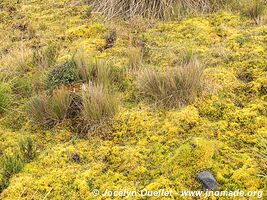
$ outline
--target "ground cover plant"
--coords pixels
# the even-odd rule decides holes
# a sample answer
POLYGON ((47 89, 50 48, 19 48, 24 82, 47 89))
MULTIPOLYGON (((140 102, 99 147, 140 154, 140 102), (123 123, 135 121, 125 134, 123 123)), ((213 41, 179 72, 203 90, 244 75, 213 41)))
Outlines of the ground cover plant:
MULTIPOLYGON (((169 0, 165 1, 69 0, 26 0, 22 1, 2 0, 0 4, 0 199, 104 199, 103 194, 107 189, 113 191, 118 190, 139 191, 143 189, 154 191, 162 189, 176 191, 203 191, 203 183, 197 178, 198 172, 209 171, 219 184, 216 191, 256 191, 255 195, 238 199, 264 199, 267 193, 267 165, 266 161, 267 127, 267 13, 265 0, 242 1, 228 0, 169 0)), ((131 197, 128 199, 198 199, 198 197, 180 196, 168 197, 131 197)), ((106 199, 123 199, 114 196, 106 199)), ((222 197, 216 199, 235 199, 222 197)))

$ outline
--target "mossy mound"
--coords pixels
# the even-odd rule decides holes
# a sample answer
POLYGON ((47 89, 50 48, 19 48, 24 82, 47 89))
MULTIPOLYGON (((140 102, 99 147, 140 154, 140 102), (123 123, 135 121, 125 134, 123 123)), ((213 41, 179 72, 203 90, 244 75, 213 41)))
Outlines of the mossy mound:
MULTIPOLYGON (((98 199, 92 194, 92 189, 99 189, 102 194, 106 189, 115 190, 139 190, 145 188, 150 190, 167 189, 176 191, 191 190, 201 190, 202 186, 196 178, 198 172, 208 170, 212 172, 220 184, 220 190, 267 191, 266 178, 267 171, 266 157, 260 156, 266 146, 267 126, 267 26, 257 26, 250 20, 239 15, 223 12, 197 17, 189 17, 180 21, 156 22, 145 28, 143 23, 133 24, 122 22, 116 24, 118 37, 113 47, 102 52, 98 50, 105 45, 105 37, 112 29, 114 25, 87 17, 91 7, 84 3, 72 5, 70 1, 34 1, 30 0, 14 3, 4 0, 5 6, 0 12, 0 35, 0 51, 2 55, 0 63, 4 65, 10 50, 18 49, 22 43, 33 50, 45 47, 51 42, 61 47, 56 64, 64 63, 78 49, 82 49, 86 54, 111 60, 117 66, 124 68, 128 63, 127 53, 131 41, 137 48, 141 48, 146 64, 158 70, 162 70, 178 64, 189 55, 197 55, 204 61, 205 67, 204 73, 206 84, 203 96, 198 97, 194 103, 179 109, 168 110, 156 108, 140 100, 135 101, 134 77, 125 77, 125 86, 120 93, 124 103, 110 126, 99 129, 99 135, 106 135, 107 137, 94 136, 84 139, 77 137, 63 126, 47 131, 40 131, 25 124, 25 130, 18 132, 0 131, 0 155, 7 155, 17 151, 18 142, 23 138, 32 137, 38 149, 37 156, 33 161, 25 164, 21 171, 10 178, 10 185, 1 193, 1 198, 6 199, 28 198, 41 199, 98 199), (130 29, 136 25, 136 30, 130 29)), ((47 72, 31 68, 24 71, 19 77, 34 77, 38 79, 47 72)), ((28 101, 26 94, 19 103, 28 101)), ((37 88, 45 87, 40 83, 37 88)), ((37 89, 32 86, 31 91, 37 89)))

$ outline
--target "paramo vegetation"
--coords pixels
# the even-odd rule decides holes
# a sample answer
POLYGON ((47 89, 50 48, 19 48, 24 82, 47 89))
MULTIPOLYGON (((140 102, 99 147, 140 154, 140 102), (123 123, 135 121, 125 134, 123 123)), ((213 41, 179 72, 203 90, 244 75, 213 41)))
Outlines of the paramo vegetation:
POLYGON ((136 1, 68 0, 26 0, 22 1, 2 0, 0 4, 0 175, 0 199, 102 199, 93 195, 92 190, 97 189, 101 192, 120 189, 139 190, 145 188, 149 190, 169 189, 174 191, 191 190, 202 190, 202 185, 196 178, 197 173, 206 170, 211 171, 220 184, 219 190, 267 191, 267 13, 267 5, 265 0, 240 1, 230 0, 198 0, 136 1))

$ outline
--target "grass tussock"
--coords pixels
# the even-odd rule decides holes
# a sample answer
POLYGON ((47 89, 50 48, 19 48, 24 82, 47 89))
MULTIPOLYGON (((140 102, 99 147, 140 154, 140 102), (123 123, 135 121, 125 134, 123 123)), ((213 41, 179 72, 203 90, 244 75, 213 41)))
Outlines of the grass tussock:
POLYGON ((52 96, 49 100, 48 104, 49 112, 50 115, 52 120, 59 123, 59 122, 64 121, 67 117, 68 113, 68 110, 71 104, 72 100, 72 99, 71 95, 69 91, 63 88, 59 89, 54 91, 52 96))
POLYGON ((185 15, 189 13, 199 13, 211 12, 222 8, 223 7, 228 7, 234 3, 235 3, 235 0, 224 0, 226 1, 218 0, 137 0, 133 1, 125 0, 93 0, 92 7, 94 8, 95 12, 99 12, 105 14, 106 19, 118 18, 116 17, 131 18, 137 15, 146 17, 151 18, 165 19, 174 16, 180 16, 185 15))
POLYGON ((168 107, 173 108, 182 106, 194 102, 195 98, 200 94, 203 88, 203 65, 195 58, 186 64, 179 67, 169 69, 164 72, 159 72, 155 70, 151 69, 147 69, 141 72, 139 76, 137 81, 137 85, 143 96, 147 97, 151 100, 157 104, 163 105, 164 107, 168 107))
POLYGON ((105 88, 101 85, 88 85, 84 87, 82 94, 82 118, 85 123, 89 126, 93 124, 100 123, 101 123, 113 117, 117 111, 119 103, 118 99, 116 95, 112 94, 105 88))
POLYGON ((80 133, 89 130, 91 126, 97 126, 107 121, 117 112, 119 103, 117 96, 113 94, 106 88, 102 85, 84 84, 81 93, 73 94, 68 91, 69 90, 63 88, 55 90, 51 96, 45 95, 40 95, 36 97, 32 98, 28 104, 28 114, 35 123, 42 127, 47 128, 51 128, 66 121, 70 121, 73 127, 71 128, 77 129, 80 133))
POLYGON ((77 70, 82 81, 82 82, 90 84, 92 83, 102 85, 105 87, 109 88, 114 87, 118 89, 122 87, 122 84, 125 73, 123 68, 115 66, 113 63, 103 59, 99 59, 93 56, 89 57, 84 55, 84 53, 80 52, 78 52, 78 53, 74 55, 74 61, 77 68, 77 70))
POLYGON ((245 15, 246 15, 252 19, 257 25, 260 25, 262 21, 262 19, 265 13, 266 9, 267 1, 265 0, 252 0, 254 1, 249 1, 246 6, 246 9, 244 11, 245 15))
POLYGON ((142 68, 144 60, 143 62, 143 54, 141 48, 132 47, 130 48, 129 48, 127 52, 127 56, 129 61, 128 60, 129 69, 135 71, 141 68, 142 68))
POLYGON ((0 66, 1 64, 0 73, 1 74, 0 79, 2 81, 7 81, 14 78, 15 77, 24 75, 32 69, 33 65, 32 59, 33 57, 33 53, 31 49, 23 47, 22 47, 18 49, 11 50, 9 54, 3 55, 0 60, 0 66))
POLYGON ((28 104, 28 113, 32 120, 37 124, 42 126, 43 127, 51 127, 63 121, 67 118, 68 110, 70 106, 72 99, 69 91, 68 91, 63 88, 54 91, 52 96, 42 95, 40 95, 31 99, 28 104))

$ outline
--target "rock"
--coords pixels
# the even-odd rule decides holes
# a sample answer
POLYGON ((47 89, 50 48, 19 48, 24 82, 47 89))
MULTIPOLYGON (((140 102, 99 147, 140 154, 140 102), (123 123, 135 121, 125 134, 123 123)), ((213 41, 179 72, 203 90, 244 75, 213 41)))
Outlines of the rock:
POLYGON ((106 35, 106 42, 105 46, 103 46, 102 48, 98 49, 102 52, 105 50, 113 47, 117 39, 117 35, 116 31, 112 31, 107 37, 106 35))
POLYGON ((78 153, 73 153, 71 156, 72 160, 77 163, 80 162, 80 157, 78 153))
POLYGON ((201 181, 205 189, 210 190, 215 190, 219 185, 219 184, 211 173, 207 171, 202 171, 204 172, 201 172, 197 174, 197 178, 201 181))

